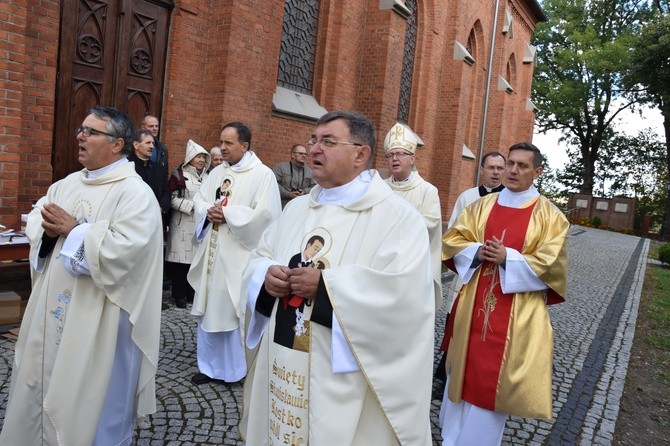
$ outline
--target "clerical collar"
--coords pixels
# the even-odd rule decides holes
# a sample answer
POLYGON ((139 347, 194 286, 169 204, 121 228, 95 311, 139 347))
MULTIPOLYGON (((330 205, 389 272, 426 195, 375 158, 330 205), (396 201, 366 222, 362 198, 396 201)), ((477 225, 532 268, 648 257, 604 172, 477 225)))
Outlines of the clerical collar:
POLYGON ((406 179, 402 180, 396 180, 393 176, 392 178, 392 182, 395 183, 399 184, 402 183, 406 183, 410 181, 415 176, 416 172, 417 171, 411 171, 409 176, 406 179))
POLYGON ((84 169, 85 174, 87 178, 93 180, 107 173, 130 161, 125 156, 113 163, 95 170, 90 170, 84 169))
POLYGON ((525 191, 519 192, 513 192, 506 188, 501 191, 498 197, 498 203, 503 206, 517 208, 521 208, 536 198, 540 194, 537 190, 534 185, 531 185, 529 189, 525 191))
POLYGON ((321 191, 316 201, 320 204, 325 204, 346 205, 354 202, 363 196, 367 190, 372 179, 372 172, 369 170, 365 170, 347 184, 328 189, 324 188, 321 191))
POLYGON ((482 197, 491 193, 495 192, 499 192, 503 190, 504 186, 500 183, 499 185, 493 188, 489 188, 483 185, 479 186, 479 196, 482 197))
POLYGON ((242 158, 235 164, 231 164, 227 162, 231 167, 242 167, 247 164, 247 162, 251 159, 252 155, 248 149, 244 154, 242 158))

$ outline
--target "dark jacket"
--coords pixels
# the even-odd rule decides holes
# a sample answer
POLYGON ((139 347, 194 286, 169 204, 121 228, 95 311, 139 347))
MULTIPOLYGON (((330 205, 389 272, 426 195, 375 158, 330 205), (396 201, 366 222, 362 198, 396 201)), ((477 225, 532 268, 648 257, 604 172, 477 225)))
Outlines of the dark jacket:
POLYGON ((158 202, 162 212, 165 213, 169 211, 171 203, 171 195, 168 188, 167 177, 161 168, 150 160, 144 161, 138 158, 135 153, 133 153, 127 157, 130 161, 134 162, 136 171, 142 178, 146 184, 148 184, 154 193, 158 202))
POLYGON ((166 146, 161 142, 155 139, 154 150, 150 159, 154 163, 162 170, 167 179, 168 167, 168 155, 166 146))

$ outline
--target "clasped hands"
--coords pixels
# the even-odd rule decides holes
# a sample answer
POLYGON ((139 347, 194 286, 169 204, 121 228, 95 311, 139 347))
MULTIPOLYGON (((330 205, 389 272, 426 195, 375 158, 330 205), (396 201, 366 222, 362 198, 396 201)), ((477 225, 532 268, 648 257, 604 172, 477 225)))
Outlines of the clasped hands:
POLYGON ((216 203, 207 210, 207 219, 211 222, 217 224, 222 224, 226 222, 222 207, 220 203, 216 203))
POLYGON ((304 191, 302 189, 298 189, 290 192, 290 198, 292 199, 302 195, 304 195, 304 191))
POLYGON ((491 240, 486 240, 482 246, 478 249, 477 254, 477 258, 483 262, 488 261, 499 265, 504 263, 506 259, 506 251, 505 247, 502 242, 502 239, 498 239, 497 237, 493 236, 491 240))
POLYGON ((268 268, 265 277, 265 288, 270 295, 280 298, 292 294, 300 296, 309 299, 315 299, 318 285, 321 275, 321 270, 316 268, 306 267, 296 268, 292 269, 286 266, 278 265, 273 265, 268 268))
POLYGON ((67 237, 68 235, 77 224, 75 217, 67 213, 64 209, 57 205, 52 203, 46 203, 41 211, 41 215, 43 220, 42 225, 47 236, 54 238, 60 236, 67 237))

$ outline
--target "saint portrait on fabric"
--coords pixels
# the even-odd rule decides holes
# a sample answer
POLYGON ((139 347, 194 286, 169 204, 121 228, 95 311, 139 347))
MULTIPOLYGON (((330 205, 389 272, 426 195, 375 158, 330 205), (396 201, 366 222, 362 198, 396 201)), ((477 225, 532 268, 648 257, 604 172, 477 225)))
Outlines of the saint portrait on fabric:
POLYGON ((233 191, 233 179, 231 175, 226 175, 223 179, 221 186, 217 188, 215 197, 217 201, 221 200, 221 205, 226 207, 228 200, 231 196, 233 191))
MULTIPOLYGON (((276 327, 274 335, 274 342, 292 349, 308 351, 309 339, 309 316, 311 312, 312 301, 292 294, 284 297, 277 307, 276 316, 276 327)), ((327 268, 330 264, 325 256, 332 245, 332 238, 328 230, 322 227, 318 227, 306 234, 300 244, 305 248, 300 252, 295 254, 290 260, 288 266, 294 268, 309 267, 323 269, 327 268)))

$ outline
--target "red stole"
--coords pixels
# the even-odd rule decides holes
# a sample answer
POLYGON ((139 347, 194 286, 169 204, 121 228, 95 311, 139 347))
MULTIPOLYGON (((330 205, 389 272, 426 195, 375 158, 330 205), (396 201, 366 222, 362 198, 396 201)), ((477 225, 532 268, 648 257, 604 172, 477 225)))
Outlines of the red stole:
MULTIPOLYGON (((482 408, 494 411, 499 375, 507 339, 507 334, 513 302, 514 294, 503 294, 500 283, 499 267, 491 262, 484 262, 481 266, 474 303, 465 370, 462 395, 463 400, 482 408)), ((487 220, 485 231, 485 240, 490 240, 494 236, 503 240, 503 246, 522 252, 531 215, 535 207, 536 202, 525 208, 520 209, 501 206, 496 201, 487 220)), ((453 311, 457 311, 458 298, 453 311)), ((451 338, 450 332, 447 338, 451 338)))

